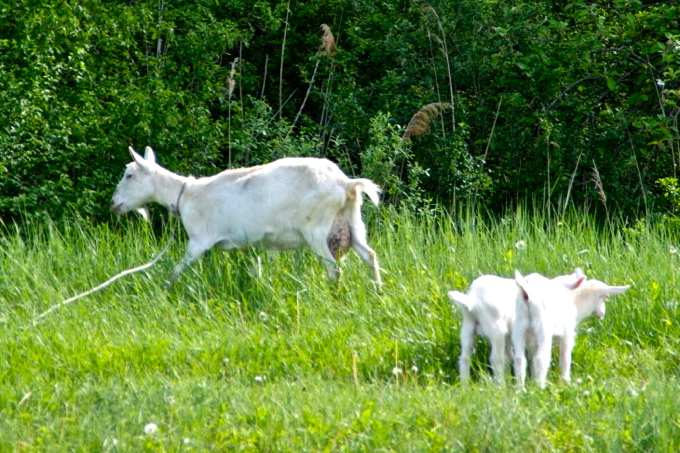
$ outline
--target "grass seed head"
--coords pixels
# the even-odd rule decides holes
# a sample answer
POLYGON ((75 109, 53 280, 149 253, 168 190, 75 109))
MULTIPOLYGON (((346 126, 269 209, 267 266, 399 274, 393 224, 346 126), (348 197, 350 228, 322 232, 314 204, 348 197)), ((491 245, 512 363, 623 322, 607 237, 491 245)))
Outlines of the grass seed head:
POLYGON ((430 129, 431 125, 437 117, 441 115, 442 112, 453 107, 448 103, 435 102, 426 105, 413 115, 402 136, 402 141, 410 141, 412 137, 415 137, 425 135, 430 129))
POLYGON ((327 24, 322 24, 321 27, 323 34, 319 50, 319 54, 326 56, 331 57, 335 55, 337 50, 335 38, 330 28, 327 24))

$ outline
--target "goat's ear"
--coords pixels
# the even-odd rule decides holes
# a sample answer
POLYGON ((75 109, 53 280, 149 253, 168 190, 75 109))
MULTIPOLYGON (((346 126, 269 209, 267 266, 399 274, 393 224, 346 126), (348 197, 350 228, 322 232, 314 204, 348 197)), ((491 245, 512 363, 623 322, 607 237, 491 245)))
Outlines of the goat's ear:
POLYGON ((135 162, 141 166, 144 166, 145 162, 144 158, 141 156, 130 146, 129 148, 130 154, 134 162, 135 162))
POLYGON ((615 295, 620 294, 626 291, 630 288, 630 285, 627 285, 623 286, 610 286, 608 287, 604 290, 607 295, 615 295))
POLYGON ((574 273, 575 274, 577 278, 582 278, 580 277, 586 278, 586 276, 580 267, 576 267, 578 268, 575 268, 574 273))
POLYGON ((575 283, 571 284, 572 285, 567 285, 567 289, 569 289, 573 290, 579 288, 581 285, 585 280, 586 279, 585 276, 580 276, 575 283))
POLYGON ((151 163, 155 163, 155 154, 153 150, 150 146, 146 146, 145 151, 144 159, 148 162, 151 163))

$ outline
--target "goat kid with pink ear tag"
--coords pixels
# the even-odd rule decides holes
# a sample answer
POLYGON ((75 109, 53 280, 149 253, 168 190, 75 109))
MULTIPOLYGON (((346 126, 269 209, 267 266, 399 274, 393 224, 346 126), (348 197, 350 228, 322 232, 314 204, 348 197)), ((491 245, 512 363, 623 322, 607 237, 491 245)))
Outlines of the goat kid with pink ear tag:
MULTIPOLYGON (((466 382, 470 375, 470 360, 473 350, 475 335, 484 336, 489 342, 491 347, 490 358, 491 367, 495 378, 499 383, 503 383, 507 369, 512 360, 511 332, 516 312, 517 284, 513 279, 490 275, 482 275, 474 280, 470 285, 466 294, 456 291, 449 291, 447 295, 451 301, 457 305, 462 314, 463 320, 460 333, 461 352, 459 358, 459 374, 462 382, 466 382)), ((580 268, 576 268, 572 274, 557 276, 552 280, 568 288, 572 288, 579 282, 583 280, 585 276, 580 268)))
POLYGON ((603 318, 605 313, 605 302, 609 296, 624 293, 630 286, 610 286, 600 281, 581 278, 572 285, 551 281, 539 274, 532 274, 524 277, 516 270, 515 279, 518 289, 516 307, 516 316, 512 331, 513 359, 514 371, 519 384, 523 386, 525 381, 527 360, 527 352, 532 365, 532 376, 539 384, 541 388, 545 387, 550 363, 551 351, 553 339, 557 339, 559 346, 559 361, 562 380, 570 381, 571 354, 575 344, 576 328, 580 322, 589 317, 603 318))

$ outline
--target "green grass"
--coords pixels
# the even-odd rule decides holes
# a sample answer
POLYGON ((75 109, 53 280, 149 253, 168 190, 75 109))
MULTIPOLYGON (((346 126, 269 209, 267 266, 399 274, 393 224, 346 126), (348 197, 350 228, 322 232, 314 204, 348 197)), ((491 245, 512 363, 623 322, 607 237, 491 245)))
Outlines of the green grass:
POLYGON ((371 243, 380 256, 385 286, 378 295, 362 262, 353 254, 343 263, 343 280, 337 287, 326 280, 323 268, 309 252, 299 251, 262 258, 262 279, 252 276, 258 255, 254 252, 210 253, 168 290, 163 282, 184 250, 181 240, 154 269, 124 278, 102 291, 54 311, 34 328, 32 320, 51 306, 92 287, 123 270, 148 262, 167 242, 131 216, 115 226, 91 225, 80 219, 59 227, 48 225, 11 229, 0 237, 0 451, 669 451, 680 451, 680 256, 670 252, 680 241, 662 229, 639 223, 633 228, 597 229, 586 215, 572 214, 557 224, 521 209, 495 222, 470 213, 419 220, 407 214, 370 212, 371 243), (515 269, 552 275, 571 272, 578 265, 590 276, 616 285, 631 284, 633 289, 610 300, 604 320, 582 323, 573 357, 572 384, 560 384, 556 368, 550 371, 547 390, 531 385, 522 393, 509 384, 502 388, 490 382, 486 346, 480 339, 473 364, 473 381, 466 388, 457 382, 459 314, 450 308, 445 292, 451 288, 463 289, 482 272, 510 276, 515 269), (147 423, 159 426, 154 435, 143 434, 147 423))

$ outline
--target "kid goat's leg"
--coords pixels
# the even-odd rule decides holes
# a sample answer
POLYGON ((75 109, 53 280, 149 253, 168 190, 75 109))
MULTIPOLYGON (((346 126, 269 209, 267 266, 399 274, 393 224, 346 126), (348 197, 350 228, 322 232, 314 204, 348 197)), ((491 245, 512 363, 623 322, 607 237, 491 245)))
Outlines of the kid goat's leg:
POLYGON ((512 333, 513 365, 514 374, 518 384, 523 387, 525 382, 526 374, 526 359, 525 355, 526 351, 525 338, 525 333, 523 329, 514 329, 512 333))
POLYGON ((561 338, 560 342, 559 357, 559 361, 561 372, 561 376, 564 381, 569 382, 570 380, 570 374, 571 358, 572 352, 574 345, 574 337, 570 335, 561 338))
POLYGON ((490 360, 496 382, 503 383, 505 378, 506 360, 506 355, 505 334, 498 334, 490 339, 491 347, 490 360))
POLYGON ((470 376, 470 359, 472 354, 474 342, 475 326, 474 321, 464 319, 460 334, 461 350, 459 360, 459 370, 460 380, 464 382, 468 381, 470 376))
POLYGON ((552 336, 539 333, 537 336, 537 349, 532 361, 532 376, 539 384, 540 388, 545 388, 548 370, 550 365, 551 356, 552 336))

